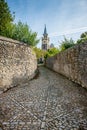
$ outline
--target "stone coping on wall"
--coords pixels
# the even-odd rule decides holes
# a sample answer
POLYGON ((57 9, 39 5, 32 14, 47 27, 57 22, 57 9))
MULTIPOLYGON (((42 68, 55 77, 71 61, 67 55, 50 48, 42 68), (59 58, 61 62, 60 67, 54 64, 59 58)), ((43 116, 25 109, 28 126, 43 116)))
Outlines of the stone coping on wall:
POLYGON ((25 46, 29 46, 30 48, 30 46, 23 42, 20 42, 20 41, 9 38, 5 37, 0 35, 0 40, 3 41, 10 42, 16 44, 24 45, 25 46))

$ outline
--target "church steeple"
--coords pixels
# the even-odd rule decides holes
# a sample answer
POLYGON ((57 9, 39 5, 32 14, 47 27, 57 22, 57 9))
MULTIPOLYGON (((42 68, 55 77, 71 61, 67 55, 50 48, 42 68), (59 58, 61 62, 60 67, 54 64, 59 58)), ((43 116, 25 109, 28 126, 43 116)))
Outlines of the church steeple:
POLYGON ((45 23, 44 34, 42 35, 47 36, 48 35, 47 32, 46 25, 45 23))
POLYGON ((45 23, 44 34, 43 32, 42 43, 42 50, 46 50, 45 51, 49 49, 49 38, 47 32, 46 25, 45 23))

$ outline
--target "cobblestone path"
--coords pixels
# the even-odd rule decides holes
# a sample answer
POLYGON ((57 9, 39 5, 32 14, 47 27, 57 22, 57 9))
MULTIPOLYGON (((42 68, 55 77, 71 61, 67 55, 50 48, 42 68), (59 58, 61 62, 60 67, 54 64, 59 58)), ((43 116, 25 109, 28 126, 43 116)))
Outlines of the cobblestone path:
POLYGON ((30 83, 23 84, 17 87, 11 89, 7 91, 7 92, 0 95, 0 130, 87 130, 87 91, 83 88, 70 81, 66 78, 62 76, 43 67, 39 67, 40 72, 39 77, 30 81, 28 82, 30 83))

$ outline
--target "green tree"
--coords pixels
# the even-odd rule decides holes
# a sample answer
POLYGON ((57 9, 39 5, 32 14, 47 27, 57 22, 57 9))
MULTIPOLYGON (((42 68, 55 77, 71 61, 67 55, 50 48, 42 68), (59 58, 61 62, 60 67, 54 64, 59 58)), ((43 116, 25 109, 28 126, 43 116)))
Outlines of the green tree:
POLYGON ((37 59, 38 59, 45 56, 46 52, 39 48, 35 47, 33 49, 36 54, 37 59))
POLYGON ((15 25, 10 28, 12 32, 12 38, 16 40, 18 40, 32 46, 36 46, 39 41, 39 39, 37 39, 37 33, 36 32, 32 32, 28 25, 27 24, 23 24, 20 20, 18 23, 19 24, 13 24, 15 25))
POLYGON ((85 33, 82 33, 80 37, 83 38, 87 37, 87 32, 83 32, 85 33))
POLYGON ((87 32, 85 32, 81 34, 80 39, 77 40, 77 44, 78 44, 82 43, 87 42, 87 32))
POLYGON ((55 48, 52 48, 48 49, 44 56, 45 59, 52 56, 57 55, 55 54, 59 53, 59 49, 58 49, 54 47, 55 48))
POLYGON ((3 35, 9 38, 13 38, 15 26, 16 25, 12 23, 8 23, 5 29, 5 35, 3 35))
POLYGON ((68 39, 64 37, 64 39, 61 43, 60 47, 60 51, 63 51, 75 45, 75 44, 72 38, 70 39, 68 39))
POLYGON ((6 31, 8 23, 9 25, 13 20, 13 18, 8 6, 7 2, 4 1, 6 0, 0 0, 0 35, 6 36, 6 31))

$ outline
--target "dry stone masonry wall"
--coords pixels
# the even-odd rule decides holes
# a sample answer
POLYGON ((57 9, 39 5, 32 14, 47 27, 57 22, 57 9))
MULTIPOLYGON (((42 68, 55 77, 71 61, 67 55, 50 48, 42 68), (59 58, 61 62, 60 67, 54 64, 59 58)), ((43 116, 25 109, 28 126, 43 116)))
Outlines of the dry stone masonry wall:
POLYGON ((35 74, 37 69, 37 63, 36 56, 32 50, 29 46, 25 45, 24 44, 14 40, 3 37, 0 37, 0 93, 1 93, 11 87, 15 86, 24 82, 26 82, 26 80, 28 80, 34 77, 35 74))
POLYGON ((46 66, 51 69, 67 77, 73 81, 77 83, 86 88, 87 88, 87 42, 85 43, 80 44, 73 46, 75 47, 70 48, 65 51, 58 54, 53 57, 48 58, 46 61, 46 66))

